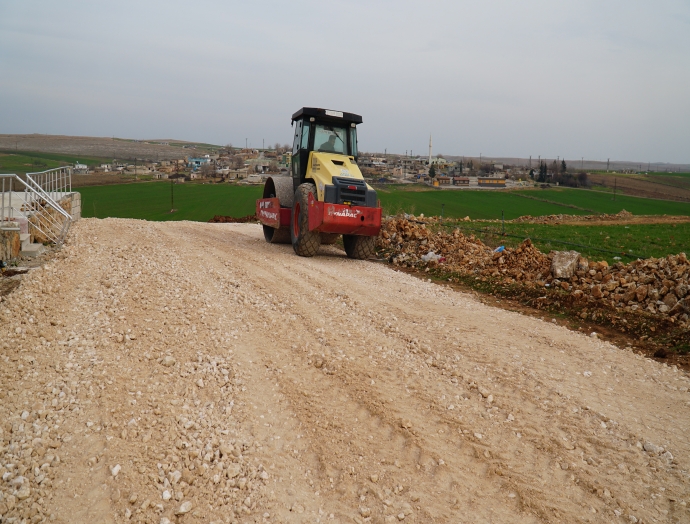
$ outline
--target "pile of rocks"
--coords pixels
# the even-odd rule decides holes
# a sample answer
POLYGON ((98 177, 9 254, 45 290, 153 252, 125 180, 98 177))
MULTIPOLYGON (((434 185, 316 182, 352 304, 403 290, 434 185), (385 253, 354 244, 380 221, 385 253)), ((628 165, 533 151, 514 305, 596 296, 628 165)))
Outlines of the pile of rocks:
POLYGON ((393 264, 407 267, 430 266, 441 264, 450 271, 497 277, 508 280, 532 282, 547 278, 550 272, 551 262, 550 258, 542 253, 527 239, 516 249, 507 248, 499 252, 494 251, 473 235, 466 235, 456 229, 451 232, 443 231, 432 231, 425 222, 405 219, 390 219, 384 222, 378 241, 379 254, 383 255, 393 264))
POLYGON ((406 267, 427 268, 442 265, 446 270, 466 275, 473 275, 485 281, 490 279, 506 284, 519 284, 528 287, 551 288, 570 295, 576 300, 581 300, 630 312, 638 311, 670 318, 687 325, 690 312, 690 263, 684 253, 660 259, 637 260, 626 265, 619 262, 610 267, 606 261, 593 262, 587 260, 574 251, 542 253, 527 238, 518 248, 506 248, 498 252, 487 246, 473 235, 467 236, 457 229, 450 232, 443 230, 436 231, 429 227, 434 221, 399 218, 391 218, 384 222, 377 244, 379 254, 393 264, 406 267))
POLYGON ((216 215, 207 222, 212 223, 249 223, 258 221, 256 215, 249 215, 242 217, 234 217, 228 216, 216 215))
POLYGON ((528 215, 522 216, 510 222, 544 223, 556 223, 564 221, 617 221, 630 220, 633 216, 633 214, 623 209, 619 213, 613 214, 579 215, 569 215, 565 214, 549 215, 535 217, 528 215))

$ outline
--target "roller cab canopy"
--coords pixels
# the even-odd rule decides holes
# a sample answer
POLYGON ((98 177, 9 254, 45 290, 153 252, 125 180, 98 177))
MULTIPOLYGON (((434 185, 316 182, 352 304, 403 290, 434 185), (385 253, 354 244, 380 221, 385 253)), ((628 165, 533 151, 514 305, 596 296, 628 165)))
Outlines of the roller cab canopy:
POLYGON ((361 124, 363 120, 361 116, 353 113, 349 113, 345 112, 319 108, 303 107, 292 115, 292 121, 294 122, 301 119, 313 117, 314 118, 321 121, 329 121, 335 123, 356 124, 361 124))
MULTIPOLYGON (((292 122, 295 128, 294 135, 291 173, 293 180, 294 190, 313 176, 307 176, 313 165, 319 164, 319 159, 309 158, 312 153, 322 153, 346 158, 333 158, 340 166, 350 162, 356 167, 356 160, 358 155, 356 126, 362 123, 362 117, 356 114, 321 108, 303 107, 292 115, 292 122)), ((323 190, 320 184, 316 184, 320 194, 323 190)))

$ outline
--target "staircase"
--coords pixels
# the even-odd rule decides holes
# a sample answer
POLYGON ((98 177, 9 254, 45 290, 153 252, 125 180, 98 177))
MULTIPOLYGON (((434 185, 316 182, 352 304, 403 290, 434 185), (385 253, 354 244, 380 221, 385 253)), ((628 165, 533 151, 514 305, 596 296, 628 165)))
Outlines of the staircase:
POLYGON ((61 246, 72 222, 79 219, 81 215, 81 203, 80 194, 71 191, 71 167, 63 167, 39 173, 27 173, 25 179, 14 174, 0 174, 0 224, 19 224, 18 228, 13 230, 18 232, 21 245, 21 255, 31 257, 37 256, 45 251, 44 243, 61 246))
POLYGON ((20 235, 21 248, 20 255, 27 257, 34 257, 41 254, 45 251, 44 245, 39 243, 31 243, 31 234, 25 233, 20 235))

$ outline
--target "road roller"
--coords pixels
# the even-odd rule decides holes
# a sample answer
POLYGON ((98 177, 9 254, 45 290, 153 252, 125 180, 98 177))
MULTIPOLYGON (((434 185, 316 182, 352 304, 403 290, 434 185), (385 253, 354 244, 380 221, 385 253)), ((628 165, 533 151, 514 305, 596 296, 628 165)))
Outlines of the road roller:
POLYGON ((270 243, 291 243, 297 255, 307 257, 316 255, 321 244, 335 243, 341 234, 347 257, 364 260, 373 254, 381 225, 382 212, 375 190, 366 183, 357 164, 357 125, 362 123, 362 117, 356 114, 319 108, 304 107, 292 115, 292 125, 295 129, 290 170, 290 176, 272 176, 265 181, 263 197, 256 202, 256 215, 262 224, 266 241, 270 243))

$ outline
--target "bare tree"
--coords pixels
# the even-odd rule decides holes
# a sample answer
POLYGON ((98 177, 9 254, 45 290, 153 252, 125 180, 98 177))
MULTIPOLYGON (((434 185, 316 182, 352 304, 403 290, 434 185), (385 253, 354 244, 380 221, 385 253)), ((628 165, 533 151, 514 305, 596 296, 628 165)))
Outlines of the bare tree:
POLYGON ((236 155, 232 157, 232 164, 235 169, 240 169, 245 166, 244 165, 244 160, 240 155, 236 155))
POLYGON ((202 177, 207 178, 213 177, 215 174, 215 166, 210 163, 206 163, 201 166, 200 171, 202 177))

